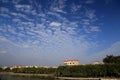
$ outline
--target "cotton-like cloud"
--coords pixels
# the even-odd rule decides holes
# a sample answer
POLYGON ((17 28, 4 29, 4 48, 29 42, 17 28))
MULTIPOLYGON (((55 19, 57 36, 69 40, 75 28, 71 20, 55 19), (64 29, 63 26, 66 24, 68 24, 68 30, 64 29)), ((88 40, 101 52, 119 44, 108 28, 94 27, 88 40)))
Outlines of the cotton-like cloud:
MULTIPOLYGON (((8 58, 5 56, 7 56, 11 55, 11 58, 20 64, 21 63, 25 61, 23 60, 27 61, 23 64, 30 62, 28 63, 35 64, 33 63, 38 64, 40 63, 46 65, 46 64, 50 65, 50 64, 54 65, 61 62, 62 60, 67 59, 76 59, 83 58, 79 56, 82 56, 87 53, 88 50, 93 47, 94 43, 93 42, 95 41, 89 41, 89 37, 91 40, 91 36, 88 35, 88 33, 94 34, 92 36, 96 35, 93 33, 101 31, 101 28, 98 26, 92 25, 95 21, 92 20, 96 18, 97 18, 95 11, 91 9, 84 10, 82 9, 86 7, 85 6, 81 4, 78 3, 77 5, 72 3, 71 2, 68 6, 67 1, 68 0, 53 0, 48 3, 44 3, 48 6, 45 7, 42 3, 37 3, 37 1, 28 1, 28 3, 24 4, 21 3, 21 1, 16 2, 13 0, 13 2, 11 3, 5 3, 12 9, 10 10, 9 8, 1 7, 3 8, 1 12, 5 13, 11 17, 9 18, 1 18, 0 31, 0 35, 3 39, 0 40, 0 41, 3 45, 8 46, 6 51, 11 54, 4 56, 2 53, 3 58, 8 58), (21 61, 20 57, 25 58, 21 61), (81 14, 80 10, 83 10, 82 13, 81 14), (56 62, 54 64, 54 62, 56 58, 56 62), (67 12, 66 8, 67 9, 69 10, 67 12), (12 4, 14 6, 10 6, 12 4), (45 61, 44 63, 41 61, 45 61), (77 12, 77 15, 73 15, 76 14, 77 12), (5 22, 6 20, 6 23, 2 23, 5 22), (38 61, 40 61, 39 62, 35 62, 38 61)), ((0 61, 3 60, 8 63, 9 63, 9 61, 2 58, 0 61)), ((11 61, 10 63, 12 64, 15 63, 11 61)), ((2 52, 5 49, 1 49, 2 52)))
POLYGON ((9 11, 10 12, 8 8, 4 7, 0 7, 0 16, 6 18, 11 18, 11 16, 9 15, 9 11))
POLYGON ((84 19, 80 21, 80 23, 86 25, 90 25, 90 20, 88 19, 84 19))
POLYGON ((11 18, 12 17, 7 14, 0 14, 1 17, 7 18, 11 18))
POLYGON ((50 7, 50 10, 54 12, 67 13, 62 9, 64 9, 66 5, 65 4, 66 0, 64 0, 60 1, 62 0, 55 1, 57 0, 53 0, 53 1, 50 7))
POLYGON ((17 8, 24 8, 22 9, 26 8, 24 9, 30 9, 31 8, 30 5, 18 5, 20 4, 14 6, 17 8))
POLYGON ((31 13, 30 11, 32 10, 31 6, 29 5, 21 5, 17 4, 16 6, 15 4, 15 8, 19 11, 31 13))
POLYGON ((83 28, 86 33, 99 32, 101 31, 99 26, 83 26, 83 28))
POLYGON ((57 27, 61 25, 61 23, 57 22, 52 22, 51 21, 50 26, 57 27))
POLYGON ((13 5, 14 4, 17 4, 21 1, 19 0, 12 0, 13 5))
POLYGON ((100 27, 96 26, 90 26, 91 29, 89 30, 99 32, 100 31, 100 27))
POLYGON ((16 19, 11 20, 16 23, 16 22, 20 22, 22 21, 18 18, 14 18, 16 19))
POLYGON ((28 5, 22 5, 16 4, 18 5, 15 5, 16 10, 19 11, 29 14, 36 15, 37 13, 35 12, 37 11, 33 9, 32 6, 28 5))
POLYGON ((71 11, 74 13, 76 13, 76 11, 80 10, 82 6, 83 5, 78 5, 75 4, 71 5, 71 11))
POLYGON ((16 13, 14 12, 10 14, 14 16, 16 17, 19 17, 26 18, 26 15, 20 13, 16 13))
POLYGON ((9 9, 4 7, 0 7, 0 13, 8 13, 9 11, 9 9))
POLYGON ((92 19, 96 18, 95 11, 93 10, 86 10, 86 17, 90 18, 88 19, 92 19))

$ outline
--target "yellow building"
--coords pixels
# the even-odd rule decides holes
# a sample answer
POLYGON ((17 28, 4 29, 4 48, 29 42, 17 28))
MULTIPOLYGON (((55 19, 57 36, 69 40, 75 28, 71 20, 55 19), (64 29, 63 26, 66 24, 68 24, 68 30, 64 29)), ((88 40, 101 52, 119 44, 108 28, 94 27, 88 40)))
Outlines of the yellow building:
POLYGON ((64 65, 74 66, 75 65, 79 65, 79 61, 77 60, 65 60, 64 63, 64 65))

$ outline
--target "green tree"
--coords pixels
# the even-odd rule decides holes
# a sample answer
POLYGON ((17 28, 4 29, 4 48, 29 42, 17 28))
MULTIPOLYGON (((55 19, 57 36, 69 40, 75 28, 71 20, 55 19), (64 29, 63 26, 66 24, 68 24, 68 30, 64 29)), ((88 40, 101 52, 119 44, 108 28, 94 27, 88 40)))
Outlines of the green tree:
POLYGON ((57 76, 61 76, 62 78, 62 76, 67 77, 120 77, 120 67, 119 69, 120 65, 120 64, 104 64, 102 65, 85 65, 71 66, 59 66, 57 70, 56 69, 56 74, 57 76))
POLYGON ((11 72, 11 69, 8 67, 9 68, 5 68, 4 71, 9 72, 11 72))
POLYGON ((114 63, 117 64, 115 63, 120 64, 120 56, 107 55, 103 60, 104 63, 114 63))
POLYGON ((43 74, 51 74, 55 73, 56 69, 57 68, 42 68, 44 67, 38 68, 32 67, 30 68, 14 68, 12 71, 16 73, 30 73, 43 74))

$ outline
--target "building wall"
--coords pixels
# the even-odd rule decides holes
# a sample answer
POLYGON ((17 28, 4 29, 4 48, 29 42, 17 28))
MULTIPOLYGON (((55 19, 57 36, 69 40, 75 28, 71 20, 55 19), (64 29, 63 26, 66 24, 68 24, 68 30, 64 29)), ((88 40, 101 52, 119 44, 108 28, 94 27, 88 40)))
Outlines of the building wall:
POLYGON ((64 65, 79 65, 79 61, 77 60, 65 60, 64 63, 64 65))

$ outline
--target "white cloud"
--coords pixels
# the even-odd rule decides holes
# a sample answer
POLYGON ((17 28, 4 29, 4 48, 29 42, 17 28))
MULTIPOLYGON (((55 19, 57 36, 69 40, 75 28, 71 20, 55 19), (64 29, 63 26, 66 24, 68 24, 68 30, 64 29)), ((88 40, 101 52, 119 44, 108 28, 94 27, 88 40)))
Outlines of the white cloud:
POLYGON ((7 26, 0 26, 0 31, 3 32, 7 32, 7 26))
POLYGON ((19 17, 26 18, 26 15, 24 14, 12 12, 11 15, 16 16, 14 17, 19 17))
POLYGON ((83 26, 83 30, 87 33, 90 33, 90 30, 88 26, 83 26))
POLYGON ((53 11, 62 13, 66 13, 66 12, 58 8, 52 8, 53 11))
POLYGON ((61 23, 57 22, 52 22, 51 21, 50 26, 57 27, 61 25, 61 23))
POLYGON ((35 8, 34 10, 33 7, 30 5, 23 5, 17 4, 16 6, 15 4, 16 10, 29 14, 33 15, 37 15, 35 8))
POLYGON ((34 19, 32 19, 26 15, 22 13, 11 12, 10 14, 13 16, 15 17, 13 18, 19 18, 17 19, 24 18, 26 20, 30 21, 34 21, 34 19))
POLYGON ((48 11, 47 14, 50 15, 57 17, 57 19, 63 21, 67 21, 67 19, 63 16, 57 13, 48 11))
POLYGON ((27 34, 30 35, 36 36, 36 34, 35 33, 30 31, 26 31, 27 34))
POLYGON ((24 27, 23 26, 19 26, 17 27, 20 31, 24 31, 24 27))
POLYGON ((78 23, 76 22, 70 22, 68 23, 64 23, 62 27, 67 33, 67 34, 72 35, 73 35, 77 34, 76 29, 77 31, 78 25, 78 23))
POLYGON ((60 9, 66 8, 65 7, 66 5, 65 4, 67 0, 58 0, 58 4, 60 9))
MULTIPOLYGON (((16 29, 17 28, 15 28, 10 25, 5 25, 0 27, 0 31, 5 33, 8 32, 15 35, 17 34, 16 29)), ((5 35, 5 34, 4 33, 4 35, 5 35)))
POLYGON ((101 31, 99 26, 90 26, 90 31, 94 32, 98 32, 101 31))
POLYGON ((18 9, 23 9, 21 10, 26 9, 30 10, 31 8, 31 6, 29 5, 20 5, 18 4, 14 6, 18 9))
POLYGON ((17 18, 15 18, 11 21, 16 22, 21 22, 21 19, 17 18))
POLYGON ((27 29, 28 28, 29 29, 35 26, 36 25, 32 22, 21 22, 19 23, 27 29))
POLYGON ((0 13, 0 16, 7 18, 11 18, 12 17, 7 14, 4 14, 0 13))
POLYGON ((36 40, 32 42, 33 45, 37 45, 41 42, 40 41, 36 40))
POLYGON ((84 25, 89 25, 90 24, 90 20, 88 19, 83 19, 79 22, 84 25))
POLYGON ((82 6, 83 5, 79 5, 73 4, 71 6, 71 11, 74 13, 76 13, 76 11, 80 10, 82 6))
POLYGON ((47 16, 43 13, 39 13, 38 16, 40 17, 44 17, 47 16))
POLYGON ((7 43, 11 45, 13 45, 17 47, 19 47, 21 46, 17 44, 4 37, 2 36, 0 36, 0 43, 7 43))
POLYGON ((63 13, 67 13, 62 9, 64 9, 66 5, 65 4, 66 0, 57 0, 59 1, 53 0, 55 1, 51 2, 50 11, 63 13))
POLYGON ((9 25, 7 25, 8 29, 8 31, 12 34, 16 35, 17 33, 15 30, 17 29, 9 25))
POLYGON ((0 16, 7 18, 11 18, 11 16, 9 15, 9 11, 10 12, 8 8, 4 7, 0 7, 0 16))
POLYGON ((17 4, 21 1, 19 0, 12 0, 13 5, 14 4, 17 4))
POLYGON ((83 26, 83 28, 86 33, 99 32, 101 31, 99 26, 83 26))
POLYGON ((92 19, 96 18, 95 11, 93 10, 86 10, 86 15, 85 13, 86 17, 89 17, 87 18, 92 19))
POLYGON ((8 13, 9 11, 9 9, 5 7, 0 7, 0 13, 8 13))

